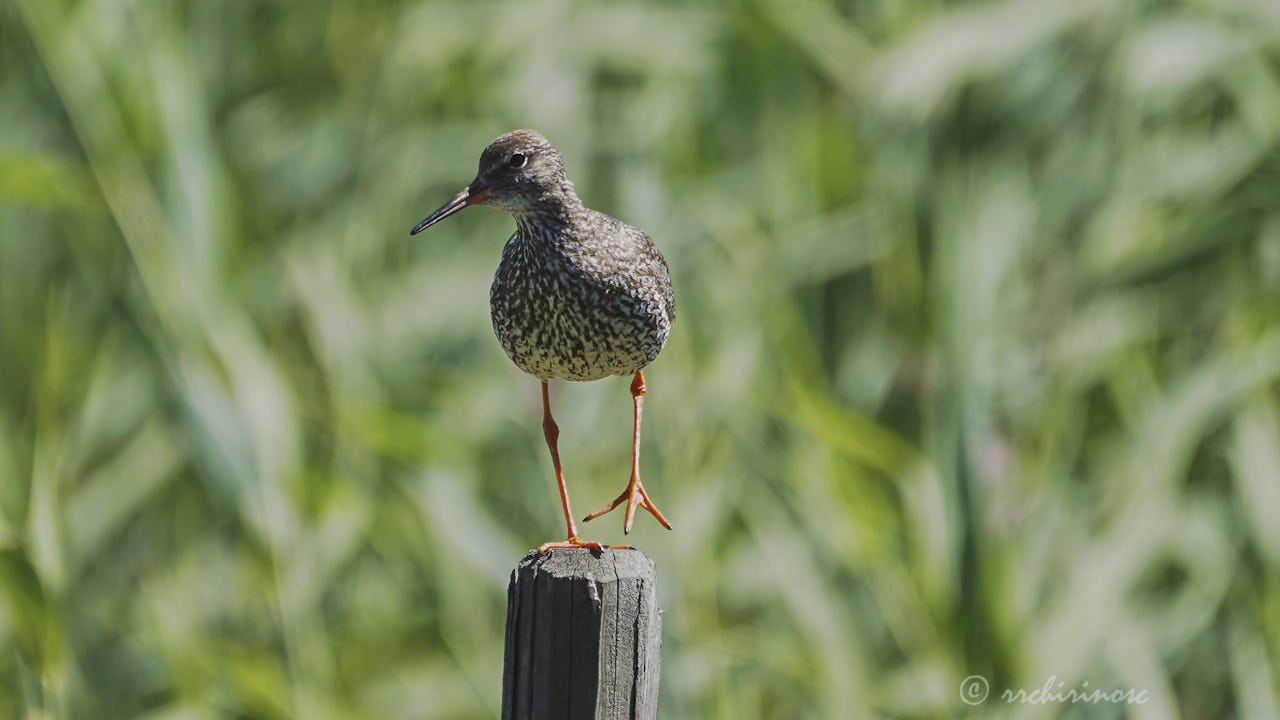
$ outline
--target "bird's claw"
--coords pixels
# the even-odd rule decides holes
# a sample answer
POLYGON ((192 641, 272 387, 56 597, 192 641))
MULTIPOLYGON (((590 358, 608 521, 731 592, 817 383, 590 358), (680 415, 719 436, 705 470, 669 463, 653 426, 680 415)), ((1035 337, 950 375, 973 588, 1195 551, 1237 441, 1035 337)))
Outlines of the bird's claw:
POLYGON ((580 548, 590 550, 594 552, 602 552, 605 547, 598 542, 592 541, 584 541, 575 535, 570 535, 565 541, 553 541, 544 543, 538 546, 536 553, 541 554, 551 549, 567 549, 580 548))
POLYGON ((633 473, 626 489, 611 502, 600 509, 591 513, 584 518, 583 522, 588 522, 613 510, 625 500, 627 504, 624 520, 624 534, 629 534, 633 525, 636 508, 642 507, 650 512, 666 529, 671 530, 672 526, 666 519, 649 497, 638 475, 633 473))

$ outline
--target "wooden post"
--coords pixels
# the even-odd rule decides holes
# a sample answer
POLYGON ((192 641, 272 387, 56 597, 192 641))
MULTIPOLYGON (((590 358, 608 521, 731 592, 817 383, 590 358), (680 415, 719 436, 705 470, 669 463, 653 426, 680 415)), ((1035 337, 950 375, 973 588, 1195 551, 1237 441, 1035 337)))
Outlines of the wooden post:
POLYGON ((512 572, 508 593, 502 711, 502 720, 656 720, 660 667, 661 619, 656 597, 656 573, 651 559, 635 549, 608 549, 599 554, 583 549, 554 549, 540 555, 530 551, 512 572))

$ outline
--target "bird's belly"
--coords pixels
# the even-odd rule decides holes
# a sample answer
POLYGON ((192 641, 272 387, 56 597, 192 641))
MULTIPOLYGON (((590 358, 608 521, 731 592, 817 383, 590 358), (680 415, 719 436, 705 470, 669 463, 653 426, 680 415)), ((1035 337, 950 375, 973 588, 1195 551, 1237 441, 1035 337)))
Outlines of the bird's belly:
POLYGON ((665 313, 646 298, 620 294, 598 297, 585 296, 573 301, 557 293, 535 292, 496 292, 491 294, 491 313, 495 334, 511 360, 523 371, 544 380, 554 378, 578 381, 591 381, 611 376, 633 374, 654 360, 664 345, 671 330, 665 313))

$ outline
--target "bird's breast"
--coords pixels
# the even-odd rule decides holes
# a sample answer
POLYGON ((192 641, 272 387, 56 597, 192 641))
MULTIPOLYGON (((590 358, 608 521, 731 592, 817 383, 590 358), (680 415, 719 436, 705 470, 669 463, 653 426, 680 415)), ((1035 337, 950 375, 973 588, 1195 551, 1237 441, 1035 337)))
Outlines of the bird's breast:
POLYGON ((491 313, 496 336, 509 357, 522 370, 541 379, 594 380, 613 375, 633 374, 653 360, 664 346, 671 328, 670 291, 656 278, 633 272, 622 282, 618 276, 594 267, 591 261, 599 262, 599 253, 593 253, 585 263, 568 253, 542 252, 524 246, 515 235, 504 250, 491 291, 491 313))

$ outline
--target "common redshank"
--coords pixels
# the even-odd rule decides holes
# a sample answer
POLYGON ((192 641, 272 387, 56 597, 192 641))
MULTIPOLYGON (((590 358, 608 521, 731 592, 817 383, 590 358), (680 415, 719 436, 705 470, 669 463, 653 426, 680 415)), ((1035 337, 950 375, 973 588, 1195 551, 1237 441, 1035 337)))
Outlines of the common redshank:
POLYGON ((468 186, 411 230, 414 235, 470 205, 481 204, 502 208, 514 218, 517 228, 506 243, 490 292, 491 314, 495 334, 506 353, 521 370, 541 380, 544 436, 549 448, 567 527, 567 539, 538 546, 539 553, 551 548, 603 548, 599 543, 579 538, 557 449, 558 430, 549 405, 548 381, 553 378, 575 381, 592 381, 615 375, 633 376, 630 387, 634 408, 631 475, 627 486, 616 499, 584 518, 584 523, 611 511, 625 500, 624 533, 631 531, 637 506, 647 509, 667 530, 672 527, 646 493, 639 470, 642 412, 646 388, 642 369, 655 359, 667 341, 676 314, 667 263, 647 234, 608 215, 585 207, 567 176, 561 155, 540 133, 523 128, 498 137, 481 152, 477 176, 468 186))

